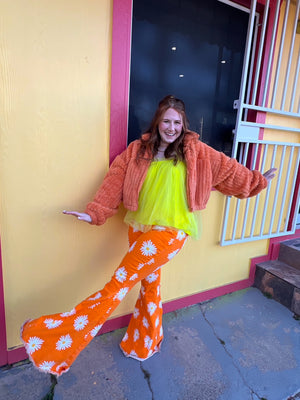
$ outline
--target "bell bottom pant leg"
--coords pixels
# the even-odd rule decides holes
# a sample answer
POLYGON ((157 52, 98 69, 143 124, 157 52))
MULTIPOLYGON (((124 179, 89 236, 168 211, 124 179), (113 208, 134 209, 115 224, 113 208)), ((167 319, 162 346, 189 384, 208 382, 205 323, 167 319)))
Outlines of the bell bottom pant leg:
POLYGON ((154 282, 147 282, 146 278, 141 281, 141 290, 135 306, 133 314, 126 332, 120 345, 121 349, 126 356, 142 361, 147 359, 160 350, 160 346, 163 338, 162 319, 163 312, 162 307, 160 291, 161 268, 154 272, 156 276, 154 282))
MULTIPOLYGON (((42 371, 54 374, 58 376, 67 371, 78 355, 96 335, 106 320, 133 286, 138 282, 147 278, 149 283, 154 282, 159 276, 158 269, 176 255, 183 246, 186 236, 185 232, 166 229, 167 230, 153 230, 140 234, 132 244, 110 281, 102 289, 84 300, 69 312, 45 316, 25 322, 22 328, 21 336, 28 354, 35 366, 42 371)), ((149 316, 158 308, 154 301, 146 304, 149 316)), ((142 344, 150 351, 152 345, 150 336, 146 335, 142 344)))
MULTIPOLYGON (((128 327, 121 343, 120 347, 125 356, 133 358, 142 361, 147 359, 160 350, 160 346, 163 339, 162 317, 163 313, 161 298, 161 268, 155 271, 155 276, 150 275, 141 281, 141 286, 139 295, 128 327)), ((143 232, 129 232, 129 245, 131 246, 140 235, 143 232)))

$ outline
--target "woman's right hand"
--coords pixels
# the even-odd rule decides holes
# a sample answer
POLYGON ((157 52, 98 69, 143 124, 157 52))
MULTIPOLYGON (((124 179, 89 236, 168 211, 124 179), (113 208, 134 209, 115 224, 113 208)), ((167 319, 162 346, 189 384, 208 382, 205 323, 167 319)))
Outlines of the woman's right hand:
POLYGON ((92 219, 89 214, 85 213, 81 213, 76 211, 68 211, 64 210, 63 213, 64 214, 68 215, 72 215, 76 217, 79 220, 90 223, 92 222, 92 219))

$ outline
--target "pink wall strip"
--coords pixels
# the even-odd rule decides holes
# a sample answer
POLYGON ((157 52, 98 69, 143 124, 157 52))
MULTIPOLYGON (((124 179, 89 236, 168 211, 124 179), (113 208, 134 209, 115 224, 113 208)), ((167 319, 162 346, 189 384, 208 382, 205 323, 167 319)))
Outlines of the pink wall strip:
POLYGON ((250 285, 253 285, 255 276, 256 266, 258 263, 271 260, 275 260, 278 258, 280 246, 280 243, 287 240, 292 240, 298 238, 300 238, 300 229, 299 229, 292 235, 288 235, 279 237, 271 238, 269 242, 269 247, 268 254, 264 256, 252 258, 251 260, 249 277, 250 283, 251 281, 250 285))
POLYGON ((168 302, 163 304, 164 313, 167 313, 199 303, 208 300, 221 296, 240 290, 247 288, 251 286, 249 279, 236 282, 209 290, 202 292, 189 296, 168 302))
POLYGON ((111 79, 111 99, 110 122, 110 164, 114 158, 126 148, 127 144, 128 115, 129 101, 130 62, 131 52, 131 38, 132 16, 132 0, 114 0, 113 5, 113 20, 112 43, 112 56, 111 79))
POLYGON ((3 278, 2 267, 2 263, 1 242, 1 238, 0 241, 0 365, 5 365, 7 362, 7 348, 6 327, 5 312, 4 293, 3 278))
POLYGON ((11 364, 28 359, 28 356, 26 352, 25 347, 19 347, 8 351, 7 353, 8 357, 7 360, 7 364, 11 365, 11 364))
POLYGON ((279 252, 280 244, 282 241, 291 240, 298 238, 300 238, 300 229, 299 229, 292 235, 287 235, 282 237, 278 237, 270 239, 269 252, 268 254, 269 260, 275 260, 278 258, 279 252))
POLYGON ((299 164, 297 173, 297 177, 295 187, 293 200, 292 201, 292 205, 290 215, 290 219, 288 225, 288 229, 291 229, 294 219, 300 211, 297 207, 296 209, 297 203, 298 195, 300 191, 300 164, 299 164))

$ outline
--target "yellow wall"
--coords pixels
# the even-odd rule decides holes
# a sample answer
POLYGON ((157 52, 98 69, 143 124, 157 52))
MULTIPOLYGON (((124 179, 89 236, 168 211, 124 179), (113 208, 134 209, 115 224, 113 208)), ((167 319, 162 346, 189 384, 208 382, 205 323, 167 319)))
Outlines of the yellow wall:
MULTIPOLYGON (((19 330, 24 320, 44 314, 67 311, 84 298, 102 287, 112 274, 127 247, 126 228, 122 222, 124 210, 101 227, 94 227, 61 214, 62 209, 82 209, 91 198, 108 168, 110 69, 112 14, 112 0, 75 0, 71 1, 57 0, 17 0, 11 2, 0 0, 1 11, 0 22, 1 71, 0 104, 0 160, 1 204, 0 215, 8 347, 20 345, 19 330)), ((200 241, 190 241, 179 255, 163 271, 163 300, 167 301, 247 278, 249 271, 249 258, 267 253, 267 240, 222 248, 218 245, 225 197, 213 191, 208 207, 203 213, 204 233, 200 241)), ((115 312, 114 316, 131 312, 139 289, 135 288, 115 312)))
MULTIPOLYGON (((282 50, 282 55, 280 63, 279 76, 276 92, 274 107, 280 110, 283 96, 286 74, 289 60, 293 34, 294 24, 296 11, 297 9, 295 1, 291 1, 289 9, 287 23, 286 25, 285 38, 282 50)), ((290 111, 292 94, 295 87, 295 78, 300 47, 300 34, 296 34, 293 49, 293 55, 291 59, 290 70, 284 106, 285 111, 298 112, 298 102, 300 95, 300 85, 296 83, 295 99, 296 99, 291 110, 290 111)), ((270 87, 271 87, 269 99, 269 106, 271 105, 271 101, 274 89, 275 89, 274 84, 276 69, 279 62, 278 55, 279 57, 279 51, 281 44, 281 40, 277 39, 274 54, 273 68, 270 87)), ((277 37, 280 38, 282 33, 287 2, 283 1, 280 8, 280 16, 278 24, 278 28, 277 37)), ((283 122, 287 124, 286 126, 292 126, 296 123, 299 129, 299 120, 286 118, 283 122)), ((272 123, 272 115, 267 123, 272 123)), ((275 120, 274 123, 281 123, 275 120)), ((298 14, 298 21, 300 16, 298 14)))
MULTIPOLYGON (((275 108, 280 109, 284 91, 284 87, 288 62, 290 55, 290 48, 292 40, 296 9, 296 4, 293 0, 290 5, 286 28, 286 32, 280 67, 280 71, 274 106, 275 108)), ((293 54, 291 58, 290 72, 288 82, 286 94, 286 100, 283 108, 286 111, 291 111, 297 114, 297 110, 299 103, 300 93, 299 76, 295 87, 295 76, 297 71, 297 65, 300 48, 300 34, 296 34, 294 43, 293 54), (296 87, 294 105, 291 107, 292 94, 296 87)), ((279 186, 279 199, 282 199, 287 193, 287 200, 284 207, 284 211, 283 215, 288 215, 288 201, 294 195, 291 183, 294 176, 298 171, 297 154, 296 150, 292 158, 291 153, 291 148, 288 148, 286 155, 286 161, 283 165, 282 172, 282 180, 279 186), (288 169, 288 163, 291 157, 291 173, 288 169), (285 189, 285 182, 290 180, 290 184, 285 189)), ((300 137, 299 133, 280 130, 265 129, 264 136, 265 140, 289 143, 300 143, 300 137)), ((284 126, 297 129, 300 129, 300 121, 299 114, 296 118, 268 113, 266 117, 266 123, 271 125, 284 126)), ((270 89, 269 106, 271 106, 271 100, 273 95, 276 70, 279 60, 279 52, 281 41, 277 38, 274 54, 274 59, 273 63, 274 67, 272 72, 270 89)), ((281 5, 280 16, 277 36, 281 38, 287 1, 283 1, 281 5)), ((276 155, 275 164, 279 169, 283 149, 279 147, 276 155)), ((277 183, 275 178, 271 192, 271 197, 275 195, 276 183, 277 183)), ((276 223, 279 216, 279 206, 278 206, 274 218, 276 223)), ((283 231, 286 220, 285 219, 281 225, 283 231)), ((271 145, 270 151, 274 151, 271 145)), ((269 218, 271 213, 269 211, 269 218)))
POLYGON ((0 219, 3 260, 8 347, 19 344, 19 327, 25 319, 46 313, 68 308, 98 286, 95 277, 99 271, 107 278, 119 254, 112 245, 112 238, 124 246, 126 241, 115 220, 110 222, 106 228, 97 230, 61 214, 62 209, 82 209, 86 201, 91 198, 108 165, 110 68, 112 1, 61 0, 16 0, 12 2, 2 0, 0 4, 1 13, 0 20, 1 73, 0 104, 1 210, 0 219))

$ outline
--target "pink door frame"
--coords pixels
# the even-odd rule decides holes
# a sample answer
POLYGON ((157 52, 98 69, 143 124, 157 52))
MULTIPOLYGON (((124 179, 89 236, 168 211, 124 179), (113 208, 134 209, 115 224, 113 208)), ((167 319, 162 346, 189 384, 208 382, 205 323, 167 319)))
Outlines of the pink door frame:
POLYGON ((128 112, 129 104, 130 65, 131 53, 131 42, 132 20, 133 0, 113 0, 113 21, 112 44, 111 86, 110 131, 110 162, 127 147, 128 112))
MULTIPOLYGON (((126 148, 127 142, 128 109, 129 101, 129 90, 131 43, 132 7, 132 0, 114 0, 113 5, 112 59, 111 82, 110 149, 110 163, 122 151, 126 148)), ((256 263, 264 260, 275 259, 278 251, 279 243, 284 240, 300 237, 300 229, 294 235, 271 239, 269 249, 268 255, 256 258, 251 260, 249 278, 220 287, 168 302, 163 304, 164 313, 169 312, 194 304, 223 295, 252 286, 254 280, 255 268, 256 263)), ((27 358, 24 347, 19 347, 8 351, 7 346, 4 293, 1 250, 1 238, 0 240, 0 366, 13 363, 27 358)), ((131 314, 108 320, 101 331, 102 334, 128 325, 131 314)), ((236 1, 236 2, 245 5, 246 0, 236 1)))
POLYGON ((7 359, 7 343, 6 330, 5 311, 4 296, 4 292, 2 262, 1 242, 1 238, 0 240, 0 366, 3 365, 7 364, 8 360, 7 359))

